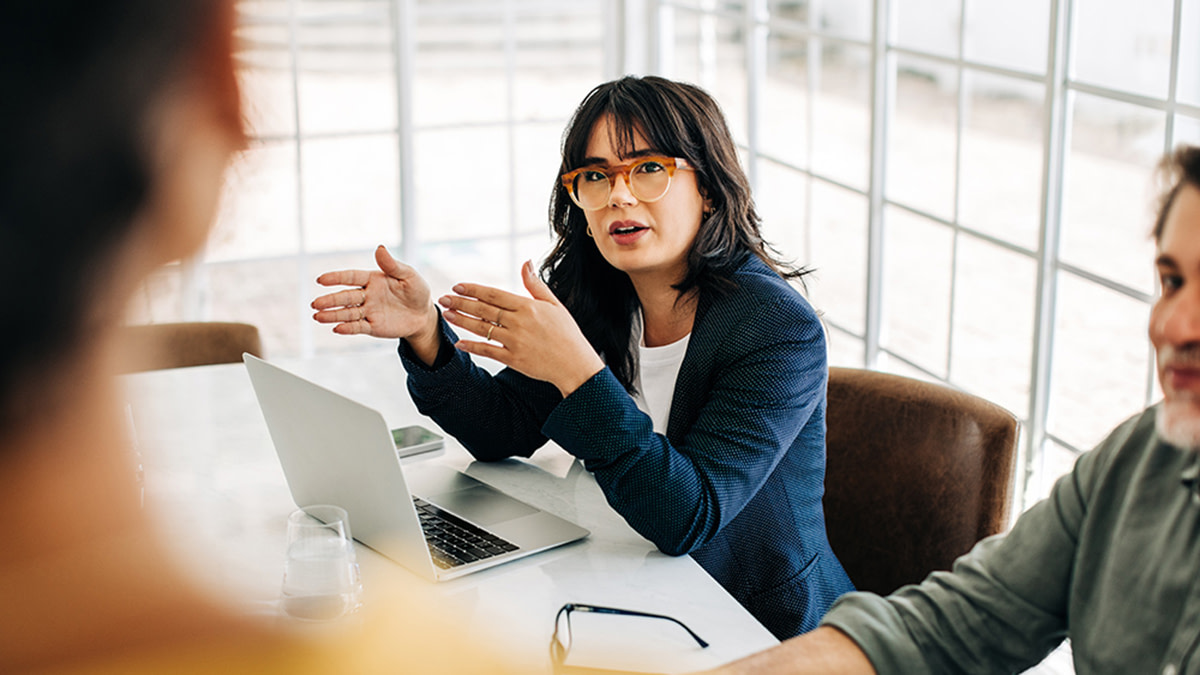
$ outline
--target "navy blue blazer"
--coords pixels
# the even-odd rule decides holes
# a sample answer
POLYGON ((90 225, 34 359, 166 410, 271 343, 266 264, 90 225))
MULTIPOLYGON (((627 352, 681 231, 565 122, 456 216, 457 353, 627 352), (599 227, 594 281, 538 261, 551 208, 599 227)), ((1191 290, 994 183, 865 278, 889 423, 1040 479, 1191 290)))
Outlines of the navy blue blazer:
POLYGON ((827 541, 822 503, 825 463, 826 348, 824 331, 813 308, 794 288, 753 255, 731 276, 738 288, 724 294, 701 294, 689 344, 678 375, 666 435, 655 434, 652 423, 606 367, 564 399, 554 386, 506 369, 493 376, 451 346, 458 339, 443 321, 443 348, 432 369, 415 359, 403 340, 399 352, 409 376, 408 388, 418 409, 459 440, 479 461, 530 455, 549 439, 580 459, 594 475, 610 504, 633 528, 669 555, 689 554, 777 637, 784 639, 812 629, 837 597, 854 589, 827 541))

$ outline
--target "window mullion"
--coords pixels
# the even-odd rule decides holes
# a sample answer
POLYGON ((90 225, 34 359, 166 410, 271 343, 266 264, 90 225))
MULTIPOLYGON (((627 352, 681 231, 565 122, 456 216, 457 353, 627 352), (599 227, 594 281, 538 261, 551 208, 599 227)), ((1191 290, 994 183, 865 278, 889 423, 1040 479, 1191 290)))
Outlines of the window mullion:
POLYGON ((1042 202, 1038 252, 1034 326, 1033 365, 1030 388, 1029 427, 1023 449, 1025 456, 1022 475, 1019 480, 1020 503, 1033 492, 1030 487, 1044 453, 1051 384, 1051 361, 1054 347, 1057 289, 1057 266, 1061 228, 1063 177, 1069 130, 1067 121, 1070 95, 1067 85, 1069 74, 1072 0, 1055 0, 1051 4, 1049 42, 1045 101, 1042 202))
POLYGON ((864 363, 867 368, 876 368, 880 349, 883 293, 883 217, 885 196, 887 135, 891 120, 891 112, 895 89, 892 59, 889 50, 892 35, 890 6, 892 0, 875 0, 872 33, 872 40, 870 173, 868 195, 868 225, 865 333, 864 338, 864 363))

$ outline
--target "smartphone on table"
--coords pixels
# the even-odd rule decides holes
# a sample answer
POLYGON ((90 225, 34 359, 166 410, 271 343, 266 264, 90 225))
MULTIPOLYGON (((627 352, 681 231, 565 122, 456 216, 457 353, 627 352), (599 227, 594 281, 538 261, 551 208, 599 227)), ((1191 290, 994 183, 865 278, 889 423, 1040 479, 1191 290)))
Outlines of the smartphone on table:
POLYGON ((402 458, 418 454, 440 450, 443 448, 443 436, 429 429, 419 425, 411 425, 391 430, 398 456, 402 458))

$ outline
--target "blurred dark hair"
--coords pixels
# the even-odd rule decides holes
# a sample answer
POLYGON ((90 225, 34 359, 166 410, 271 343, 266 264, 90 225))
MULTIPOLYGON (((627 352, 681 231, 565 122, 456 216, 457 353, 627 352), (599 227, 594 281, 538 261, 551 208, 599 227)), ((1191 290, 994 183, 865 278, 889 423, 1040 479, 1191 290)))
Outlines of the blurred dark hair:
POLYGON ((111 276, 111 264, 154 188, 155 110, 171 87, 185 81, 210 93, 235 133, 243 133, 233 54, 233 0, 16 0, 0 11, 0 285, 9 299, 0 330, 0 431, 7 431, 21 411, 16 405, 25 389, 45 376, 45 367, 72 355, 84 341, 98 291, 111 276))
MULTIPOLYGON (((738 160, 736 147, 717 102, 699 87, 658 77, 626 77, 600 85, 591 91, 576 110, 564 134, 559 175, 582 166, 591 132, 599 120, 612 118, 615 146, 623 154, 633 151, 635 135, 640 133, 654 150, 687 160, 694 168, 700 193, 711 205, 689 253, 686 277, 675 286, 681 295, 693 289, 720 293, 732 288, 731 275, 749 253, 757 256, 783 277, 798 279, 808 272, 780 260, 777 253, 760 236, 760 220, 751 197, 749 183, 738 160)), ((550 223, 557 236, 555 246, 540 270, 550 287, 571 312, 584 333, 622 384, 631 391, 637 356, 630 344, 630 331, 638 300, 628 276, 607 263, 587 234, 585 213, 572 202, 566 189, 556 180, 550 203, 550 223)))
POLYGON ((1181 189, 1187 184, 1200 190, 1200 146, 1180 145, 1172 152, 1163 157, 1159 164, 1159 174, 1164 186, 1161 193, 1157 214, 1152 233, 1155 242, 1160 241, 1168 214, 1181 189))

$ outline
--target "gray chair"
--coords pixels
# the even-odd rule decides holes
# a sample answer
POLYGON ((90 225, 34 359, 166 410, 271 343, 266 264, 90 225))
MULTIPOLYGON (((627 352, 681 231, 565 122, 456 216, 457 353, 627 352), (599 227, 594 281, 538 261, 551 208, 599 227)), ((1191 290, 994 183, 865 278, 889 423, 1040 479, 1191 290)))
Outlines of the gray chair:
POLYGON ((263 348, 258 328, 252 324, 233 322, 185 322, 132 325, 124 327, 123 339, 127 360, 123 368, 124 372, 134 372, 225 363, 241 363, 243 351, 262 358, 263 348))
POLYGON ((824 506, 830 543, 857 589, 883 594, 925 578, 932 571, 949 569, 954 560, 983 538, 1004 531, 1008 525, 1019 425, 1012 413, 981 398, 940 385, 876 371, 832 367, 829 374, 827 420, 827 468, 824 506))

